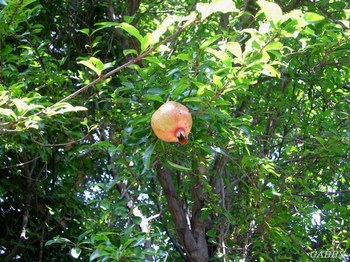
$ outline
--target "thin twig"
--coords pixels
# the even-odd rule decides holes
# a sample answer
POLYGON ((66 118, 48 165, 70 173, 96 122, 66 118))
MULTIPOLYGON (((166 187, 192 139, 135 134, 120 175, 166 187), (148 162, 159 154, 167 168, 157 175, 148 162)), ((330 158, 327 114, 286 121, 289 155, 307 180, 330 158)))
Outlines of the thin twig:
POLYGON ((58 147, 70 145, 77 143, 83 140, 89 136, 90 134, 91 133, 87 133, 85 136, 79 139, 70 141, 68 142, 55 144, 47 143, 48 144, 42 143, 34 139, 31 139, 33 142, 41 146, 46 147, 58 147))
POLYGON ((13 168, 14 167, 18 167, 23 166, 30 163, 35 161, 41 157, 42 156, 36 156, 36 157, 30 160, 23 163, 21 163, 13 165, 2 167, 0 167, 0 170, 13 168))
POLYGON ((90 83, 79 89, 73 93, 64 98, 53 105, 52 106, 65 102, 71 99, 92 86, 111 76, 125 68, 129 66, 138 62, 148 55, 153 52, 160 46, 168 42, 169 42, 180 34, 189 26, 197 23, 201 20, 197 19, 196 19, 190 23, 186 23, 182 26, 173 34, 165 38, 165 39, 154 46, 146 50, 142 53, 133 59, 118 67, 103 75, 102 75, 90 83))

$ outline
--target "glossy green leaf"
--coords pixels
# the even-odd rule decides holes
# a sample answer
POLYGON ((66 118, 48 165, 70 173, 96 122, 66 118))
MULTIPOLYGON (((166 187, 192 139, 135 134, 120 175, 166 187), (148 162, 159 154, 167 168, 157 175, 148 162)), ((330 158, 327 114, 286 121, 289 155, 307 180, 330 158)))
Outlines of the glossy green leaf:
POLYGON ((133 216, 132 219, 133 223, 135 223, 137 225, 141 224, 142 220, 142 218, 138 216, 133 216))
POLYGON ((57 236, 56 238, 55 236, 53 240, 50 240, 45 243, 45 246, 49 246, 53 244, 60 244, 65 243, 69 244, 73 242, 72 241, 66 238, 57 236))
POLYGON ((180 165, 179 165, 167 159, 166 162, 168 165, 175 169, 182 171, 190 171, 193 169, 180 165))
POLYGON ((89 28, 85 28, 78 31, 86 35, 89 35, 90 31, 90 29, 89 28))
POLYGON ((141 43, 142 43, 143 39, 143 38, 140 33, 133 25, 126 23, 121 23, 119 26, 124 30, 129 33, 129 34, 133 36, 141 43))
POLYGON ((157 143, 154 143, 147 147, 147 149, 146 149, 144 154, 142 158, 145 171, 146 170, 150 170, 151 166, 150 167, 151 163, 152 155, 154 151, 156 144, 157 143))
POLYGON ((123 53, 126 57, 127 56, 131 54, 134 55, 138 55, 138 52, 136 50, 132 49, 125 49, 124 51, 123 49, 123 53))
POLYGON ((99 258, 109 255, 109 252, 105 251, 101 249, 96 249, 90 256, 90 261, 92 261, 99 258))
POLYGON ((264 49, 265 51, 276 50, 281 50, 283 48, 283 44, 282 43, 278 41, 276 41, 269 43, 264 49))
POLYGON ((316 23, 321 21, 325 19, 324 16, 322 16, 316 13, 310 12, 306 12, 308 13, 305 13, 303 17, 306 22, 311 23, 316 23))

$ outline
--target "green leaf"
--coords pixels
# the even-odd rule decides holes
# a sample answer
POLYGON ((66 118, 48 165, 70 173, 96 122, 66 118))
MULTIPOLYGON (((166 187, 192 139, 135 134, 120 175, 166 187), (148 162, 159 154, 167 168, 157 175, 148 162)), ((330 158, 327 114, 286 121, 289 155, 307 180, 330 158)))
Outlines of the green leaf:
POLYGON ((206 51, 207 52, 212 54, 224 63, 225 65, 230 66, 232 62, 232 60, 230 56, 225 52, 220 50, 220 51, 210 48, 207 48, 206 51))
POLYGON ((277 190, 273 188, 271 191, 272 194, 277 196, 281 196, 282 194, 276 191, 277 190))
POLYGON ((110 253, 104 250, 100 249, 96 249, 90 256, 89 260, 92 261, 98 258, 106 256, 110 254, 110 253))
POLYGON ((76 247, 72 248, 69 252, 69 253, 72 257, 76 259, 79 258, 80 255, 82 251, 80 248, 76 247))
POLYGON ((161 68, 165 68, 165 66, 157 57, 153 56, 146 56, 144 60, 148 61, 157 65, 161 67, 161 68))
POLYGON ((100 72, 102 72, 104 68, 104 65, 101 60, 95 57, 90 57, 90 59, 89 59, 96 67, 99 71, 100 72))
POLYGON ((228 44, 227 42, 226 48, 227 50, 238 58, 242 58, 242 50, 240 44, 237 42, 229 42, 228 44))
POLYGON ((37 116, 33 115, 33 116, 28 117, 25 122, 24 124, 27 129, 31 128, 38 129, 39 129, 39 123, 41 120, 41 118, 37 116))
POLYGON ((16 107, 21 117, 22 116, 23 116, 31 110, 43 108, 45 107, 41 105, 31 104, 28 105, 24 100, 29 100, 27 99, 13 99, 12 101, 16 107))
POLYGON ((283 44, 282 43, 278 41, 275 41, 270 43, 263 49, 266 51, 277 50, 281 50, 283 48, 283 44))
POLYGON ((99 68, 95 67, 91 61, 80 61, 76 63, 81 64, 87 67, 93 71, 99 76, 101 75, 101 71, 97 69, 99 68))
POLYGON ((100 22, 95 24, 96 27, 99 27, 90 34, 92 35, 97 32, 106 28, 112 27, 116 27, 119 26, 119 23, 115 22, 111 22, 107 21, 109 22, 100 22))
POLYGON ((161 96, 155 95, 149 95, 147 94, 143 97, 150 101, 157 101, 161 103, 163 102, 163 98, 161 96))
POLYGON ((48 246, 54 244, 63 244, 65 243, 72 244, 73 242, 66 238, 61 237, 57 236, 58 237, 54 237, 54 239, 50 240, 45 243, 45 246, 48 246))
POLYGON ((157 42, 157 38, 156 40, 153 35, 151 33, 147 33, 145 37, 143 39, 141 43, 141 52, 145 51, 148 47, 157 42))
POLYGON ((150 170, 150 166, 152 154, 156 145, 157 141, 156 143, 152 144, 146 148, 145 152, 142 158, 145 171, 146 170, 150 170))
POLYGON ((276 3, 270 2, 263 0, 258 0, 257 2, 261 9, 261 10, 265 15, 268 21, 277 21, 281 19, 283 15, 282 10, 276 3))
POLYGON ((164 34, 175 22, 182 21, 189 19, 191 19, 191 15, 187 17, 182 17, 174 15, 169 15, 171 16, 166 17, 160 25, 151 33, 146 34, 146 36, 142 39, 141 44, 141 52, 145 51, 147 48, 159 42, 160 39, 164 34))
POLYGON ((127 56, 131 54, 138 55, 138 52, 134 49, 127 49, 123 50, 124 57, 125 56, 127 56))
POLYGON ((115 188, 115 186, 124 178, 121 176, 117 176, 119 177, 112 180, 109 182, 108 183, 106 186, 106 192, 110 191, 111 189, 115 188))
MULTIPOLYGON (((99 76, 100 76, 102 72, 105 68, 105 66, 100 59, 99 59, 95 57, 90 57, 89 60, 81 61, 76 62, 79 64, 81 64, 87 67, 93 71, 99 76)), ((111 65, 107 66, 110 67, 110 66, 111 65)))
POLYGON ((78 240, 79 242, 83 240, 92 232, 94 231, 90 229, 91 230, 88 230, 84 232, 78 236, 78 240))
POLYGON ((166 161, 167 163, 168 164, 172 167, 181 171, 190 171, 193 169, 183 166, 179 165, 175 163, 174 163, 167 159, 166 161))
POLYGON ((143 38, 139 32, 134 26, 124 22, 119 25, 120 27, 131 35, 135 37, 141 44, 143 40, 143 38))
POLYGON ((210 147, 212 151, 219 153, 229 158, 229 159, 233 159, 232 158, 229 154, 230 153, 228 153, 224 150, 222 148, 216 147, 210 146, 212 147, 210 147))
POLYGON ((236 7, 235 3, 231 0, 214 0, 210 3, 198 3, 197 6, 197 10, 201 15, 202 20, 206 19, 207 17, 216 12, 228 13, 229 12, 237 12, 239 11, 236 7))
POLYGON ((10 109, 0 108, 0 115, 2 115, 10 117, 14 119, 16 119, 16 115, 13 110, 10 109))
POLYGON ((84 34, 89 36, 90 30, 89 28, 83 28, 85 29, 77 30, 80 32, 84 34))
POLYGON ((195 102, 202 103, 203 101, 204 100, 200 97, 188 97, 184 99, 183 98, 183 102, 195 102))
POLYGON ((308 12, 304 14, 303 18, 306 22, 311 23, 316 23, 321 21, 324 20, 324 17, 316 13, 310 12, 308 12))
POLYGON ((105 198, 101 201, 100 202, 100 208, 103 210, 109 210, 110 208, 111 203, 110 203, 109 199, 105 198))
POLYGON ((268 64, 265 64, 263 67, 262 73, 268 76, 276 77, 280 78, 280 72, 279 72, 272 66, 268 64))
MULTIPOLYGON (((7 103, 9 100, 8 92, 6 91, 0 91, 0 106, 2 106, 2 105, 7 103)), ((3 87, 0 85, 0 86, 2 89, 3 87)))
POLYGON ((207 231, 206 234, 208 236, 212 238, 215 238, 217 235, 217 231, 215 229, 211 229, 207 231))
POLYGON ((218 35, 213 36, 208 39, 205 40, 200 46, 201 49, 204 49, 208 47, 214 42, 218 40, 218 39, 222 37, 222 35, 220 34, 216 34, 218 35))
POLYGON ((141 224, 142 220, 142 218, 138 216, 133 216, 132 219, 133 223, 137 224, 137 225, 141 224))
POLYGON ((70 104, 66 102, 62 102, 64 103, 59 103, 54 105, 50 107, 45 110, 46 115, 51 116, 55 115, 56 114, 63 114, 69 112, 86 111, 87 109, 87 108, 80 106, 73 106, 70 104))

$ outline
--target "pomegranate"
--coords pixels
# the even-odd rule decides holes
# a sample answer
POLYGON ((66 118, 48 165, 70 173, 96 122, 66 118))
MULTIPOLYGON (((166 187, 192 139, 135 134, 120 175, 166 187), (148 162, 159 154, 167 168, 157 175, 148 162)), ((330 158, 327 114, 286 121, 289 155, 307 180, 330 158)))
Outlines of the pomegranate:
POLYGON ((160 139, 167 142, 178 142, 181 144, 186 144, 188 141, 188 136, 191 130, 192 124, 192 118, 190 113, 187 107, 177 102, 172 101, 168 101, 156 110, 152 116, 151 121, 151 126, 156 136, 160 139))

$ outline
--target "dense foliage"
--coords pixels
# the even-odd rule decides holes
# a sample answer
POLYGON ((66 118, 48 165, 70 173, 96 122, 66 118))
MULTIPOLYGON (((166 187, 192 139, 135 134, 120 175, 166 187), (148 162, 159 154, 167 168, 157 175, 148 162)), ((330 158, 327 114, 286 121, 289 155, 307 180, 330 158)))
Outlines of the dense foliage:
POLYGON ((2 0, 0 5, 0 258, 4 261, 89 261, 239 261, 296 261, 319 257, 331 251, 334 257, 346 259, 350 254, 350 22, 350 8, 347 0, 289 1, 242 0, 190 1, 177 0, 151 1, 2 0), (162 142, 153 135, 149 122, 152 113, 168 99, 180 102, 189 108, 193 117, 193 126, 188 145, 162 142))

